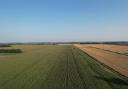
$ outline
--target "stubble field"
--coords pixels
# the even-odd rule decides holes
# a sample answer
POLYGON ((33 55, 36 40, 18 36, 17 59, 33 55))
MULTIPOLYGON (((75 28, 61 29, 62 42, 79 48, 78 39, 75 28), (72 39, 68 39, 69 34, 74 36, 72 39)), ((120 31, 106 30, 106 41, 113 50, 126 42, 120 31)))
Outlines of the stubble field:
POLYGON ((128 46, 124 45, 114 45, 110 44, 112 45, 104 44, 89 44, 91 45, 87 45, 85 46, 91 47, 98 48, 96 49, 101 49, 106 51, 113 52, 118 54, 127 55, 128 57, 128 46))

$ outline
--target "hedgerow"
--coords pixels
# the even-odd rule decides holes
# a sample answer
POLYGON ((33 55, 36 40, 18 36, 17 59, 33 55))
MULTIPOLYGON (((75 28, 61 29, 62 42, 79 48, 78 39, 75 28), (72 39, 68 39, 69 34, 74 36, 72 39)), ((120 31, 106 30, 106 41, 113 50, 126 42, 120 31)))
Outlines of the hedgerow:
POLYGON ((0 49, 0 53, 22 53, 22 50, 20 49, 0 49))

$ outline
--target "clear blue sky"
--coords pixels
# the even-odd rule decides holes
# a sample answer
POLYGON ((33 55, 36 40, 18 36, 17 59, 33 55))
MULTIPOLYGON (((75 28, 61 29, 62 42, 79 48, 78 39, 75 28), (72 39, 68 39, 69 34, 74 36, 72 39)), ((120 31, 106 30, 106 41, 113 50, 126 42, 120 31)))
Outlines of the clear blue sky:
POLYGON ((128 41, 128 0, 0 0, 0 42, 32 42, 61 41, 128 41))

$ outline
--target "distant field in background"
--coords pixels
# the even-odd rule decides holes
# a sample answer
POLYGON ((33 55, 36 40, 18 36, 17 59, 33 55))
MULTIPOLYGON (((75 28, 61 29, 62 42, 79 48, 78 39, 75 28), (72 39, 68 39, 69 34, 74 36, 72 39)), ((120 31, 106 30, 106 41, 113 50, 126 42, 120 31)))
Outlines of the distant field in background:
POLYGON ((112 45, 108 44, 110 45, 104 44, 92 44, 88 45, 85 45, 89 47, 93 47, 101 49, 108 51, 109 51, 122 54, 127 55, 128 55, 128 46, 114 45, 112 45))
POLYGON ((24 52, 22 54, 10 55, 0 55, 0 89, 128 89, 128 81, 126 77, 124 77, 117 73, 112 70, 108 69, 104 66, 102 65, 94 59, 89 56, 81 51, 81 50, 73 46, 67 45, 68 46, 60 45, 32 45, 16 45, 11 47, 11 48, 22 49, 24 52))

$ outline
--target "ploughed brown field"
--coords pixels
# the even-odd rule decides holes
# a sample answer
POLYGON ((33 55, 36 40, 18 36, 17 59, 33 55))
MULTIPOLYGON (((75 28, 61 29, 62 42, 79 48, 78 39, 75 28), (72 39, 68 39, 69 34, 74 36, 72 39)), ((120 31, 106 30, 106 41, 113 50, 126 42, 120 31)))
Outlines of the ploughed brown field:
POLYGON ((119 53, 123 54, 128 55, 128 46, 114 45, 100 44, 91 44, 86 46, 93 47, 106 50, 119 53))
POLYGON ((90 55, 91 56, 95 58, 102 63, 103 63, 108 66, 112 68, 123 75, 127 76, 128 78, 128 56, 116 53, 117 52, 122 52, 122 53, 127 51, 128 47, 128 46, 124 46, 112 45, 101 45, 95 44, 97 45, 92 44, 88 45, 80 45, 76 44, 75 46, 79 48, 90 55), (111 51, 108 51, 109 50, 111 51), (112 51, 114 52, 111 52, 112 51))

